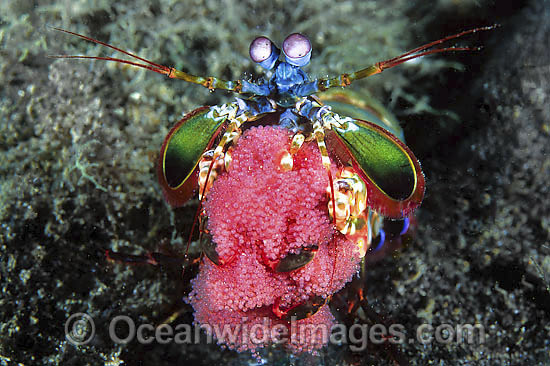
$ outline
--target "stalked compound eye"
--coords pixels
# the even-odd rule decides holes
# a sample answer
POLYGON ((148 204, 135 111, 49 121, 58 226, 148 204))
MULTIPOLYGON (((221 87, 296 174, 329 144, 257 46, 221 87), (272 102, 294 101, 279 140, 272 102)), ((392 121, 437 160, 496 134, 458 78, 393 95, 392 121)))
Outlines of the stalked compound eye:
POLYGON ((299 33, 295 33, 290 35, 284 40, 283 45, 283 51, 285 55, 287 62, 295 66, 301 67, 308 64, 311 56, 311 51, 312 47, 309 39, 305 36, 299 33))
POLYGON ((279 57, 280 51, 267 37, 261 36, 252 41, 249 49, 249 53, 252 60, 257 63, 264 68, 268 70, 272 69, 279 57))

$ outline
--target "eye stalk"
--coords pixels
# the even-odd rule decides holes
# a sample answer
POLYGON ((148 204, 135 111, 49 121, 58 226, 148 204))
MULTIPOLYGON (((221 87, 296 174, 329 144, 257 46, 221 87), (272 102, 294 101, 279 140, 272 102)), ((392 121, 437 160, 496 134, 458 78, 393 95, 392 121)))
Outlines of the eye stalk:
POLYGON ((280 51, 273 43, 269 38, 262 36, 256 38, 252 41, 250 45, 249 52, 251 59, 267 70, 271 70, 274 66, 280 55, 280 51))
POLYGON ((305 36, 299 33, 293 33, 284 40, 282 48, 287 62, 292 65, 300 67, 304 66, 308 64, 310 60, 312 47, 309 39, 305 36))

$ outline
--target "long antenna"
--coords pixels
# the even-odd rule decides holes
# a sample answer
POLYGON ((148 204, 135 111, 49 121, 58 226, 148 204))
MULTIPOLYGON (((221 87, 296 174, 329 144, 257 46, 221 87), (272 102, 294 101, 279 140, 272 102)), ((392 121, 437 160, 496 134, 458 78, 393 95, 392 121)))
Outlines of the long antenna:
POLYGON ((192 83, 202 85, 210 90, 221 89, 241 93, 243 82, 239 80, 233 81, 228 81, 212 77, 205 77, 197 76, 178 70, 173 67, 164 66, 153 62, 127 51, 112 45, 81 34, 52 26, 54 30, 72 35, 83 39, 109 48, 141 61, 142 63, 111 57, 90 56, 80 55, 49 55, 50 58, 79 59, 86 59, 110 61, 127 64, 137 67, 153 71, 167 76, 171 78, 183 80, 192 83))
POLYGON ((356 80, 362 79, 382 72, 383 70, 391 68, 410 60, 433 54, 446 52, 469 51, 479 51, 483 47, 444 47, 429 49, 450 40, 462 37, 466 35, 482 31, 486 31, 494 29, 500 26, 498 23, 490 26, 480 27, 468 30, 452 35, 443 38, 423 45, 406 52, 398 56, 375 64, 368 67, 349 74, 345 73, 333 78, 325 79, 319 79, 317 82, 317 87, 319 91, 323 91, 333 87, 346 87, 356 80))

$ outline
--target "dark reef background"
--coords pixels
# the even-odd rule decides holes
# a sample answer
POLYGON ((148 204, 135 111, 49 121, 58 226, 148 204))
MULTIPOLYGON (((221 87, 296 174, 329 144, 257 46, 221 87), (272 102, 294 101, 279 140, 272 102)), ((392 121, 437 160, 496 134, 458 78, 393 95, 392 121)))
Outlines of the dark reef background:
MULTIPOLYGON (((366 280, 368 299, 375 310, 390 322, 403 324, 411 337, 419 324, 482 324, 486 332, 485 343, 412 343, 401 346, 399 358, 418 365, 550 365, 550 19, 549 0, 497 1, 317 1, 162 1, 152 5, 145 1, 5 1, 0 3, 0 254, 0 365, 48 365, 187 364, 254 364, 250 355, 220 349, 217 345, 116 345, 108 338, 108 323, 115 315, 128 315, 138 323, 158 323, 180 310, 176 323, 192 322, 191 309, 182 302, 191 273, 182 279, 179 268, 123 265, 105 261, 105 248, 137 254, 160 250, 181 253, 186 245, 178 233, 187 233, 197 202, 173 211, 164 202, 156 180, 155 157, 167 132, 183 114, 201 105, 227 102, 231 96, 114 63, 49 59, 48 54, 115 55, 108 50, 49 28, 55 26, 82 33, 132 51, 151 60, 194 73, 234 79, 261 74, 248 58, 248 44, 255 36, 263 34, 278 42, 297 30, 309 36, 313 44, 312 62, 306 69, 315 78, 355 70, 399 54, 418 45, 471 27, 500 23, 501 28, 461 40, 459 44, 484 45, 483 51, 432 57, 398 67, 353 85, 354 90, 368 90, 401 119, 409 145, 422 163, 428 181, 426 199, 417 213, 418 227, 414 243, 370 266, 366 280), (65 339, 64 324, 71 314, 85 312, 94 318, 97 333, 90 344, 76 347, 65 339)), ((296 358, 277 351, 265 353, 266 362, 284 364, 392 364, 393 353, 377 346, 360 355, 342 347, 331 346, 319 356, 296 358)))

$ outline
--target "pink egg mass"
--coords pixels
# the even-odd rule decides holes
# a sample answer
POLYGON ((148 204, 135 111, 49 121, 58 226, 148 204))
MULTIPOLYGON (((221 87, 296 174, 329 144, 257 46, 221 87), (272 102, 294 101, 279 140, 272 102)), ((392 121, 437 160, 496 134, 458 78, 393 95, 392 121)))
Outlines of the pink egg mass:
POLYGON ((322 305, 318 311, 298 320, 284 315, 290 310, 319 298, 328 299, 356 274, 361 257, 357 246, 334 229, 328 214, 328 174, 322 164, 319 150, 314 142, 306 142, 294 156, 292 170, 281 168, 281 157, 289 151, 292 135, 287 129, 268 126, 248 128, 232 149, 230 167, 216 179, 205 203, 209 231, 222 265, 217 265, 204 257, 199 274, 193 281, 193 290, 188 298, 195 311, 195 321, 221 344, 240 351, 253 350, 276 343, 283 344, 294 352, 313 352, 326 345, 334 319, 327 304, 322 305), (305 248, 315 251, 313 259, 303 267, 285 272, 275 270, 280 260, 289 255, 300 253, 305 248), (310 326, 318 326, 317 331, 312 331, 310 326))

